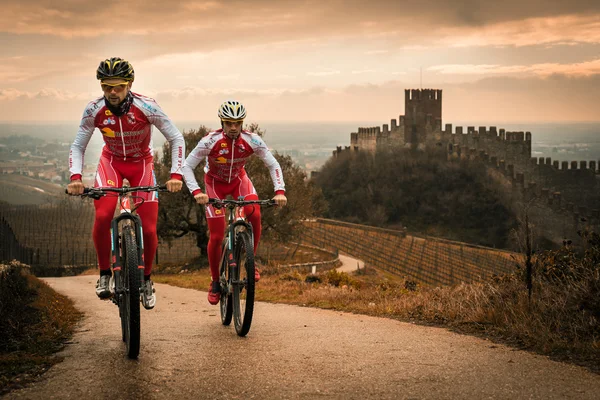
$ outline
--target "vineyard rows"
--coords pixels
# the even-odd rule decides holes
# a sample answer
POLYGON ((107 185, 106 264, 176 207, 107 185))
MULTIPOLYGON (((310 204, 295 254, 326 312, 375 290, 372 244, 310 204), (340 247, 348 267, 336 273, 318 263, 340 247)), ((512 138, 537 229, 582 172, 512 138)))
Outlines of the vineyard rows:
MULTIPOLYGON (((96 265, 96 256, 92 238, 92 230, 94 218, 94 207, 90 200, 83 200, 79 198, 66 198, 58 202, 39 206, 25 205, 10 205, 0 202, 0 215, 10 226, 20 244, 33 250, 33 263, 51 266, 70 265, 96 265)), ((199 255, 194 236, 189 235, 183 238, 175 240, 171 247, 166 243, 159 242, 158 261, 165 263, 183 263, 199 255)))
MULTIPOLYGON (((371 265, 425 284, 434 285, 448 285, 457 283, 482 281, 495 274, 511 272, 519 258, 519 254, 456 242, 411 236, 406 236, 404 232, 387 230, 329 220, 320 219, 306 223, 302 241, 328 250, 339 251, 360 259, 371 265)), ((33 253, 28 256, 34 264, 51 266, 72 265, 96 265, 96 258, 91 234, 94 217, 94 209, 91 201, 78 198, 65 198, 57 203, 34 206, 30 205, 11 205, 0 202, 0 217, 4 219, 20 245, 33 253)), ((158 263, 181 264, 199 255, 193 234, 173 241, 171 247, 166 243, 159 242, 158 263)))
POLYGON ((432 238, 420 238, 413 236, 406 236, 399 231, 397 233, 349 224, 319 219, 311 222, 306 222, 303 241, 324 248, 334 247, 351 256, 358 258, 371 265, 428 285, 449 285, 461 282, 475 282, 484 280, 496 274, 511 272, 520 256, 515 253, 432 238))

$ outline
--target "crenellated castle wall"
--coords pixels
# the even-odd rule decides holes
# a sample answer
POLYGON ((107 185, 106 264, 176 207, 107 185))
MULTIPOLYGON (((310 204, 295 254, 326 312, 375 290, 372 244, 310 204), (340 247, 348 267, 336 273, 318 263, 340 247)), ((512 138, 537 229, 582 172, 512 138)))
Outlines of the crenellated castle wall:
POLYGON ((454 133, 447 124, 444 138, 449 138, 447 143, 450 158, 471 159, 480 159, 488 162, 494 166, 506 171, 511 180, 523 180, 523 184, 526 188, 531 184, 538 187, 551 189, 556 192, 560 192, 563 199, 587 207, 595 207, 600 199, 600 174, 597 161, 553 161, 549 158, 531 158, 531 132, 505 132, 501 129, 494 135, 495 127, 486 128, 481 126, 477 132, 473 127, 469 127, 467 134, 461 134, 463 128, 457 127, 454 133))
POLYGON ((451 124, 442 125, 442 91, 433 89, 406 89, 405 94, 405 114, 381 126, 358 128, 357 132, 351 133, 351 145, 343 150, 340 146, 333 152, 334 156, 342 151, 375 150, 379 147, 399 146, 417 148, 442 148, 447 150, 449 159, 483 160, 509 182, 521 198, 532 199, 548 209, 551 216, 547 216, 545 223, 554 219, 556 227, 562 224, 564 232, 566 224, 573 228, 580 228, 582 223, 592 223, 600 226, 600 216, 598 212, 600 201, 600 160, 563 162, 553 161, 549 158, 532 158, 532 132, 514 132, 492 126, 488 127, 482 126, 455 127, 451 124))
POLYGON ((553 161, 549 158, 529 158, 529 163, 523 168, 523 159, 517 164, 511 164, 496 156, 490 156, 485 150, 456 146, 449 154, 449 159, 478 160, 487 164, 492 178, 502 176, 512 192, 513 206, 526 204, 530 206, 531 220, 549 239, 558 244, 565 238, 576 239, 578 231, 588 227, 597 230, 600 226, 600 172, 596 161, 579 161, 565 162, 553 161))
POLYGON ((444 131, 441 132, 441 139, 437 142, 441 142, 450 152, 454 151, 458 148, 463 149, 462 154, 468 154, 464 149, 474 149, 477 151, 483 150, 490 156, 494 156, 513 166, 519 171, 526 171, 531 156, 531 144, 532 136, 530 132, 508 132, 503 129, 498 129, 494 126, 489 127, 481 126, 477 129, 473 126, 468 126, 465 132, 462 127, 456 127, 455 131, 452 130, 452 124, 446 124, 444 131))

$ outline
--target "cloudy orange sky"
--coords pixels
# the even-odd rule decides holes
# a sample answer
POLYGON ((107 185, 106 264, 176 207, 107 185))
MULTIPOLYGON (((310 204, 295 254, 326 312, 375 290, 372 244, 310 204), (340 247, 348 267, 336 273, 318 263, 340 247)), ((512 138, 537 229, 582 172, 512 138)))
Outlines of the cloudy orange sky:
POLYGON ((213 121, 219 103, 232 97, 246 103, 251 121, 380 121, 384 123, 404 112, 404 88, 436 88, 444 90, 443 122, 465 121, 482 122, 600 121, 600 1, 572 0, 568 2, 551 0, 458 1, 432 0, 391 1, 286 0, 174 1, 137 0, 93 2, 76 0, 3 0, 0 16, 0 121, 78 121, 88 101, 102 94, 94 75, 100 60, 113 56, 127 58, 136 70, 135 91, 155 98, 174 121, 213 121))

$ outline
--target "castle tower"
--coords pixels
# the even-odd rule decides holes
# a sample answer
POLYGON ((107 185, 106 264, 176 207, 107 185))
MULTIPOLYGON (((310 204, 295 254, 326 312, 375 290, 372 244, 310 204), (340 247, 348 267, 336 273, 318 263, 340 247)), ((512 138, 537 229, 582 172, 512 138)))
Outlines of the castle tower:
POLYGON ((409 143, 415 147, 426 142, 427 133, 434 131, 438 120, 441 127, 442 109, 442 90, 436 89, 405 89, 405 110, 404 127, 405 143, 409 143))

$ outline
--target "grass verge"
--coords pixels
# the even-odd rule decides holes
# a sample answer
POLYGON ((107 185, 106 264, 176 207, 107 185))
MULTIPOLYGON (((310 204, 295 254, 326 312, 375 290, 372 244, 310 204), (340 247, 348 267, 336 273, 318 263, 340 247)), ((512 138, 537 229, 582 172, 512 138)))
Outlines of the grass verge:
POLYGON ((43 282, 27 272, 23 265, 13 262, 8 266, 2 266, 0 274, 0 331, 0 390, 1 395, 32 381, 62 359, 53 354, 63 347, 66 340, 71 337, 76 323, 80 320, 82 314, 74 308, 72 301, 56 292, 43 282))
MULTIPOLYGON (((596 373, 600 373, 600 237, 594 234, 585 255, 578 255, 567 249, 542 253, 535 257, 532 296, 528 296, 522 268, 516 268, 513 274, 493 278, 487 282, 441 287, 423 287, 412 281, 382 273, 370 267, 358 274, 350 275, 332 270, 320 273, 315 276, 288 269, 264 267, 257 288, 257 300, 322 308, 396 319, 408 322, 446 327, 456 332, 475 335, 565 361, 584 366, 596 373)), ((207 291, 210 279, 207 268, 196 272, 173 275, 157 275, 153 278, 158 282, 207 291)))

